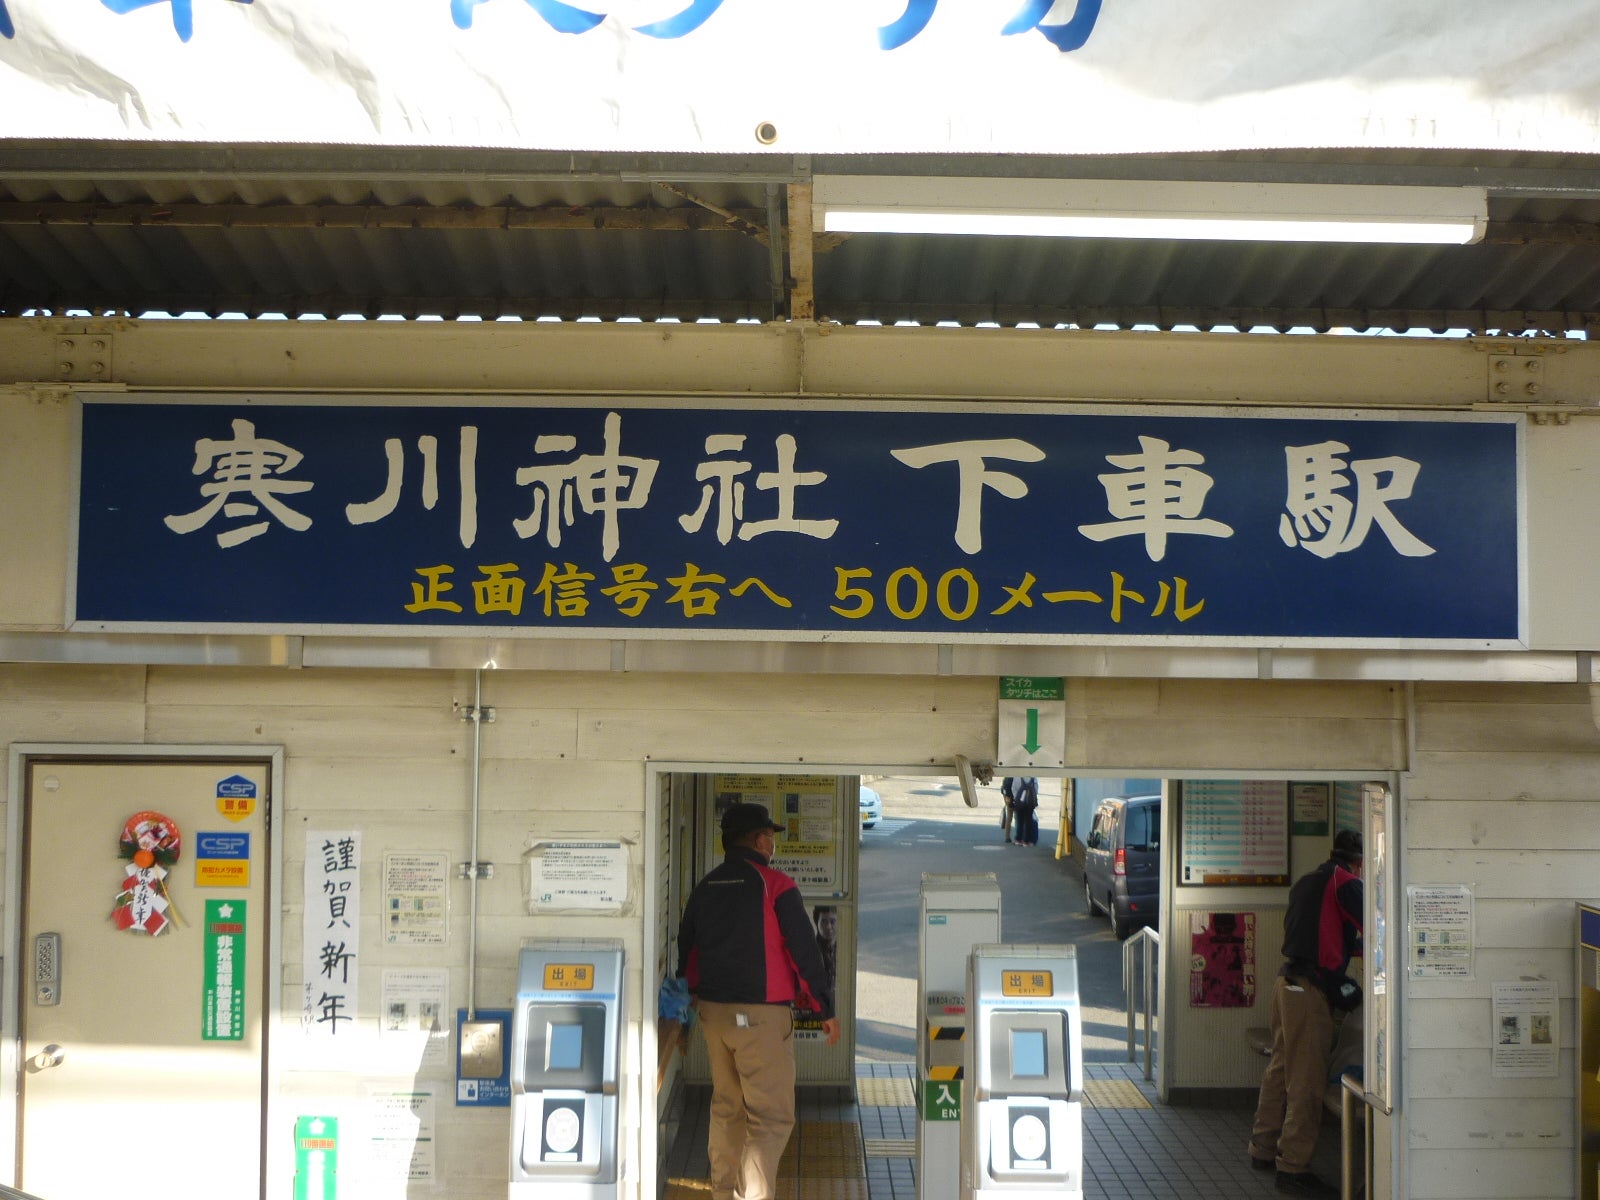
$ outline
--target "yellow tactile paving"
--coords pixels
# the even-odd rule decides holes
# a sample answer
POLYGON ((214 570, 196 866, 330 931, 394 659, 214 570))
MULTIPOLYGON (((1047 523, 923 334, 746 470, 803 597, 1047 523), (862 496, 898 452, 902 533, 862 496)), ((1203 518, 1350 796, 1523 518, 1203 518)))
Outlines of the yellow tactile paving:
POLYGON ((915 1139, 890 1139, 884 1138, 876 1139, 868 1138, 863 1141, 864 1154, 869 1158, 912 1158, 916 1156, 915 1139))
POLYGON ((663 1200, 706 1200, 710 1193, 709 1180, 698 1180, 678 1178, 668 1178, 663 1200))
POLYGON ((1097 1108, 1148 1109, 1152 1106, 1132 1081, 1095 1080, 1085 1081, 1083 1096, 1086 1103, 1097 1108))
MULTIPOLYGON (((868 1200, 864 1158, 858 1124, 851 1122, 799 1122, 779 1164, 777 1200, 868 1200)), ((710 1184, 704 1179, 668 1178, 663 1200, 707 1200, 710 1184)))
POLYGON ((819 1178, 807 1177, 799 1180, 780 1177, 777 1189, 777 1200, 868 1200, 868 1186, 865 1178, 819 1178))
POLYGON ((780 1177, 796 1177, 807 1180, 863 1175, 865 1171, 858 1125, 848 1122, 799 1122, 780 1163, 780 1177))
MULTIPOLYGON (((866 1178, 810 1177, 796 1178, 785 1175, 779 1177, 777 1192, 778 1200, 867 1200, 868 1192, 866 1178)), ((710 1193, 709 1181, 704 1180, 673 1179, 668 1181, 663 1200, 706 1200, 710 1193)))
POLYGON ((859 1077, 856 1081, 857 1104, 864 1107, 914 1107, 915 1101, 911 1080, 898 1077, 859 1077))

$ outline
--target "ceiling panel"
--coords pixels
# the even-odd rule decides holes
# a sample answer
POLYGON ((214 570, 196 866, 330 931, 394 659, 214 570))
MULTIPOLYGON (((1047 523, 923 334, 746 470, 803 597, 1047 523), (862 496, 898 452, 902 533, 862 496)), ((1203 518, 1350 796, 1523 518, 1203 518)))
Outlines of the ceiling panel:
POLYGON ((817 318, 843 322, 1240 327, 1466 328, 1474 331, 1568 333, 1600 328, 1600 162, 1559 156, 1316 152, 1096 160, 994 159, 747 160, 709 157, 440 155, 322 148, 74 147, 0 143, 0 315, 46 312, 171 313, 718 320, 779 320, 796 310, 796 252, 810 231, 788 227, 788 190, 817 170, 938 176, 965 173, 1333 182, 1468 183, 1491 188, 1490 231, 1484 243, 1461 248, 885 235, 821 236, 811 243, 817 318))

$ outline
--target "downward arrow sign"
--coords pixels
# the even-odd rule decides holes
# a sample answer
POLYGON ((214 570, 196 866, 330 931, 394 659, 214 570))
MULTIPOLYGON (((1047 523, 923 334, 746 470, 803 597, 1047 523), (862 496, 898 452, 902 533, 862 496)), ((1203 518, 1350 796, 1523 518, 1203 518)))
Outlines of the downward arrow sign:
POLYGON ((1022 748, 1031 754, 1039 749, 1041 745, 1039 738, 1039 710, 1035 708, 1026 709, 1027 717, 1026 737, 1022 743, 1022 748))

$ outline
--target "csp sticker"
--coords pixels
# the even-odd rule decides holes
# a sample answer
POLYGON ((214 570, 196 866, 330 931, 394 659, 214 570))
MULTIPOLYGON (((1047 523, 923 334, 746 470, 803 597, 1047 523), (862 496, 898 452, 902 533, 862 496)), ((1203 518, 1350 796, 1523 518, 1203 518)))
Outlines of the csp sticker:
POLYGON ((250 882, 250 834, 246 832, 217 831, 196 833, 196 870, 195 883, 197 887, 248 887, 250 882))
POLYGON ((227 820, 238 822, 248 819, 255 811, 257 799, 257 786, 254 781, 239 775, 234 775, 218 781, 216 799, 218 813, 227 820))

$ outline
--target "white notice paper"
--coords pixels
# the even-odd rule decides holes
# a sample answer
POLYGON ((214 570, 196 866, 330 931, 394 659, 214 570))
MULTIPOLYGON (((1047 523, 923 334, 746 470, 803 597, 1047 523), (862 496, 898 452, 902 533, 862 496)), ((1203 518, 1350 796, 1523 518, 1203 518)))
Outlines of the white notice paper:
POLYGON ((1473 928, 1473 896, 1470 887, 1463 885, 1407 886, 1409 910, 1409 971, 1411 978, 1472 978, 1474 973, 1473 928))
POLYGON ((416 1192, 417 1186, 431 1184, 436 1175, 435 1133, 437 1104, 431 1088, 406 1089, 369 1085, 367 1089, 366 1132, 367 1177, 361 1190, 364 1197, 374 1200, 403 1200, 416 1192))
POLYGON ((616 841, 535 841, 524 854, 527 908, 530 913, 553 910, 578 910, 622 912, 628 898, 629 855, 626 844, 616 841))
POLYGON ((1492 1073, 1495 1078, 1533 1077, 1555 1077, 1558 1072, 1559 1041, 1557 1024, 1558 1010, 1555 984, 1543 981, 1497 983, 1493 985, 1492 1016, 1492 1073))
POLYGON ((443 852, 393 852, 384 854, 383 887, 384 936, 385 944, 442 945, 447 942, 448 855, 443 852))
POLYGON ((450 1044, 450 1019, 448 971, 442 968, 387 968, 382 971, 381 1033, 386 1042, 386 1054, 392 1063, 397 1052, 406 1066, 413 1068, 420 1064, 443 1065, 446 1061, 446 1051, 450 1044))

